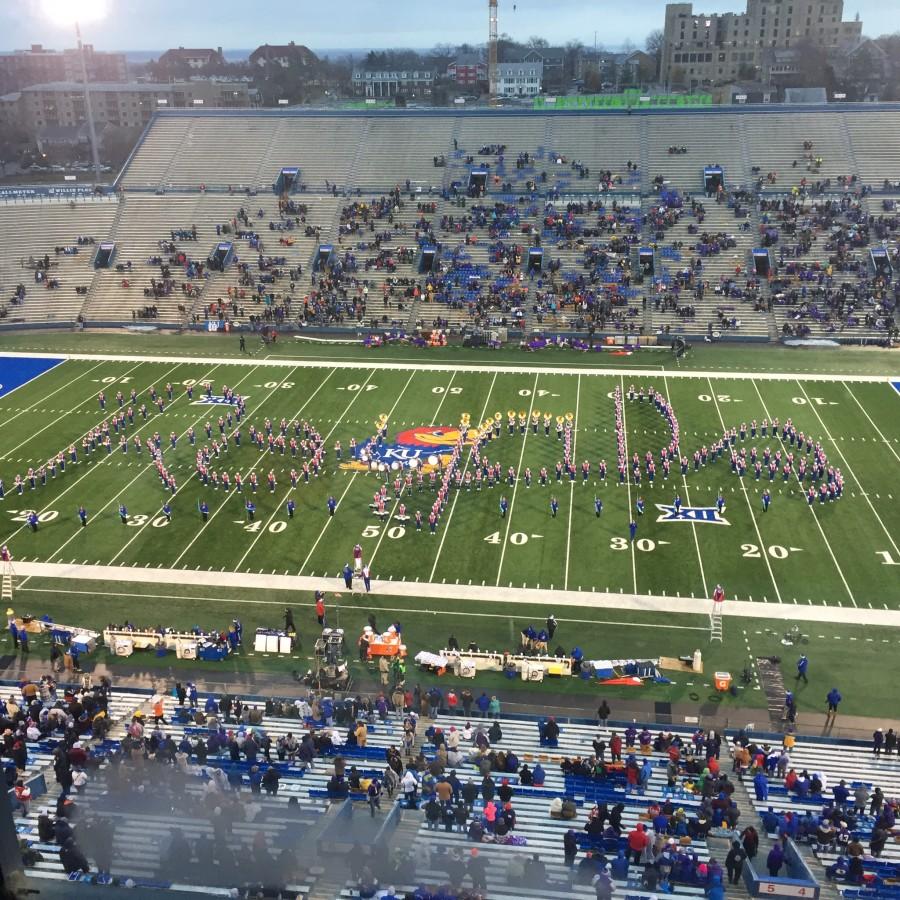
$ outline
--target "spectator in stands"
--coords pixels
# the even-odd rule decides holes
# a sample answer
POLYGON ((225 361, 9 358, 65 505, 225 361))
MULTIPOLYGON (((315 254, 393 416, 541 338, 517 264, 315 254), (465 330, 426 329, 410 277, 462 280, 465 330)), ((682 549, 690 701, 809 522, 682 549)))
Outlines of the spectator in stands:
POLYGON ((854 813, 858 816, 865 814, 869 798, 869 791, 864 783, 859 783, 854 792, 854 813))
POLYGON ((90 867, 88 861, 76 843, 73 836, 66 839, 61 848, 59 858, 65 872, 70 875, 76 872, 82 872, 86 873, 90 871, 90 867))
POLYGON ((641 857, 643 852, 650 842, 649 837, 645 830, 643 823, 639 822, 632 831, 628 834, 628 845, 630 853, 633 857, 633 861, 635 865, 641 863, 641 857))
POLYGON ((773 845, 767 857, 766 864, 769 875, 773 877, 777 877, 784 863, 784 852, 782 843, 779 839, 773 845))
POLYGON ((881 819, 873 829, 870 838, 870 851, 873 856, 877 858, 881 856, 887 842, 889 834, 885 827, 881 823, 881 819))
POLYGON ((578 851, 577 833, 572 829, 568 829, 563 837, 564 861, 567 867, 573 868, 578 851))
POLYGON ((401 785, 406 803, 408 809, 416 808, 417 791, 419 786, 419 781, 414 768, 409 766, 401 781, 401 785))
POLYGON ((876 756, 880 756, 884 743, 884 736, 882 728, 878 728, 873 734, 872 744, 873 746, 873 752, 876 756))
POLYGON ((599 725, 604 728, 607 726, 607 722, 611 712, 610 708, 606 700, 604 698, 598 707, 597 714, 599 725))
POLYGON ((769 787, 768 779, 766 776, 764 771, 761 770, 755 775, 753 780, 756 800, 760 802, 764 802, 768 799, 769 787))
POLYGON ((739 881, 747 855, 740 842, 736 840, 732 842, 731 848, 726 858, 726 866, 729 883, 736 885, 739 881))
POLYGON ((742 845, 749 859, 754 859, 758 851, 759 839, 756 829, 752 826, 748 826, 741 834, 742 845))
POLYGON ((486 891, 487 887, 487 878, 485 860, 479 855, 479 851, 475 848, 470 851, 470 858, 467 867, 467 872, 472 881, 473 890, 479 890, 486 891))

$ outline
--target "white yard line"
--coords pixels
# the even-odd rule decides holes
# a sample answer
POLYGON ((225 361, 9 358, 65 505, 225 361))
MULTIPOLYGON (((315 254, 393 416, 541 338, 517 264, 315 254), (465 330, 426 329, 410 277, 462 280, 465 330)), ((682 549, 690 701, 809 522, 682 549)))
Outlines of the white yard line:
POLYGON ((828 439, 842 459, 846 470, 857 484, 861 496, 863 496, 871 511, 897 554, 900 555, 900 550, 891 533, 882 520, 864 487, 850 466, 838 443, 832 436, 828 428, 800 382, 797 382, 809 407, 814 413, 825 433, 828 439))
MULTIPOLYGON (((333 586, 322 577, 272 575, 180 569, 161 569, 22 562, 15 563, 18 577, 98 581, 110 584, 142 583, 146 584, 289 591, 296 593, 310 593, 317 589, 331 590, 333 586)), ((395 581, 373 581, 373 589, 383 596, 542 605, 546 603, 547 590, 473 585, 395 581)), ((553 597, 554 607, 629 609, 662 615, 671 614, 708 615, 698 612, 696 599, 586 591, 568 591, 556 590, 553 597)), ((771 604, 728 600, 725 616, 793 621, 859 624, 859 612, 849 607, 817 605, 771 604)), ((900 610, 873 609, 866 611, 866 624, 870 626, 900 627, 900 610)))
MULTIPOLYGON (((388 526, 400 502, 400 498, 396 498, 393 503, 390 514, 385 521, 378 538, 377 542, 368 561, 370 568, 375 561, 375 558, 381 548, 381 543, 388 531, 388 526)), ((437 423, 437 417, 441 414, 441 410, 456 376, 456 372, 454 372, 443 393, 434 414, 431 418, 431 427, 433 428, 437 423)), ((405 486, 400 489, 400 496, 402 498, 405 486)))
POLYGON ((536 398, 538 381, 541 373, 536 375, 531 394, 531 399, 526 419, 526 429, 521 448, 512 495, 506 517, 506 525, 496 583, 499 586, 507 547, 518 487, 522 477, 522 465, 529 431, 527 424, 530 420, 536 398))
MULTIPOLYGON (((257 359, 223 358, 218 362, 222 365, 315 368, 330 368, 368 370, 373 368, 402 371, 453 372, 462 368, 467 371, 506 374, 551 375, 619 376, 623 374, 622 368, 597 367, 510 366, 479 363, 473 364, 461 360, 459 364, 400 360, 392 361, 308 360, 286 358, 257 359)), ((809 382, 885 383, 897 379, 889 374, 867 375, 804 374, 791 373, 711 371, 707 370, 679 370, 666 373, 671 378, 693 379, 711 377, 733 380, 792 381, 800 377, 809 382)), ((54 354, 37 352, 29 353, 0 352, 0 357, 26 357, 81 360, 91 361, 101 359, 106 361, 176 363, 208 365, 211 357, 148 356, 113 354, 62 353, 54 354)), ((659 367, 627 368, 630 377, 658 378, 662 373, 659 367)))
MULTIPOLYGON (((64 412, 38 430, 31 433, 27 439, 4 453, 3 456, 8 458, 13 453, 30 443, 36 437, 51 428, 81 407, 84 400, 70 409, 64 412)), ((97 427, 112 414, 112 409, 110 412, 100 418, 91 428, 97 427)), ((133 372, 140 367, 144 363, 139 363, 127 371, 123 377, 127 377, 133 372)), ((175 365, 161 378, 167 378, 170 373, 175 371, 179 366, 175 365)), ((87 429, 75 439, 79 441, 87 434, 87 429)))
POLYGON ((850 388, 848 384, 844 381, 843 385, 865 416, 875 431, 897 461, 900 462, 900 456, 894 448, 892 442, 887 438, 883 434, 865 408, 850 388))
MULTIPOLYGON (((252 540, 250 545, 235 567, 236 570, 240 569, 260 538, 267 530, 277 515, 281 513, 291 494, 294 490, 293 486, 289 486, 272 513, 265 522, 263 526, 256 534, 252 540)), ((293 415, 289 421, 297 420, 311 400, 315 397, 325 384, 337 370, 332 368, 326 378, 322 380, 314 392, 309 396, 301 407, 293 415)), ((323 440, 323 446, 327 449, 327 443, 330 437, 340 424, 354 402, 364 391, 364 385, 353 397, 348 406, 340 417, 336 419, 331 429, 323 440)), ((253 466, 250 471, 255 470, 253 466)))
MULTIPOLYGON (((376 545, 369 558, 368 563, 371 568, 380 547, 389 528, 389 524, 392 517, 400 502, 399 497, 393 501, 390 513, 382 527, 376 545)), ((442 407, 456 374, 455 371, 444 391, 435 414, 432 419, 430 424, 433 428, 436 423, 442 407)), ((405 485, 401 490, 401 499, 405 489, 405 485)))
MULTIPOLYGON (((68 486, 50 500, 47 506, 35 510, 39 513, 46 511, 61 498, 74 488, 86 477, 114 459, 116 455, 122 455, 115 449, 111 454, 104 456, 94 465, 88 468, 68 486)), ((154 426, 157 422, 158 415, 149 418, 132 431, 129 438, 139 434, 145 428, 154 426)), ((4 542, 7 543, 26 528, 24 524, 7 536, 4 542)), ((209 372, 215 371, 222 364, 216 364, 209 372)), ((180 397, 175 397, 172 403, 177 403, 180 397)), ((177 366, 168 371, 174 371, 177 366)), ((71 464, 67 465, 71 468, 71 464)))
MULTIPOLYGON (((336 516, 329 515, 317 538, 299 569, 300 573, 305 569, 317 547, 327 531, 330 524, 336 516)), ((400 401, 416 373, 412 371, 388 413, 389 423, 400 401)), ((354 472, 338 501, 336 512, 340 507, 360 472, 354 472)), ((375 369, 372 369, 365 383, 369 381, 375 374, 375 369)), ((362 394, 364 390, 364 385, 357 394, 362 394)), ((387 523, 384 523, 384 530, 387 531, 387 523)))
MULTIPOLYGON (((831 557, 836 570, 855 609, 857 606, 853 593, 836 558, 830 543, 819 520, 814 507, 809 505, 805 496, 802 499, 803 504, 808 508, 819 531, 821 537, 831 557)), ((768 408, 755 381, 753 383, 763 409, 765 415, 771 422, 772 420, 769 414, 768 408)))
POLYGON ((437 423, 438 418, 444 402, 449 393, 458 371, 454 371, 452 376, 443 393, 437 409, 431 421, 431 426, 434 427, 437 423))
MULTIPOLYGON (((712 596, 709 590, 704 568, 697 530, 695 522, 691 522, 691 527, 697 555, 700 572, 703 585, 704 597, 709 599, 712 596)), ((686 475, 681 475, 685 496, 686 505, 691 506, 689 487, 686 475)), ((666 392, 666 398, 670 405, 674 408, 669 390, 667 377, 664 374, 664 384, 666 392)), ((679 457, 684 454, 683 448, 679 445, 679 457)), ((680 472, 681 464, 680 458, 674 462, 678 464, 680 472)))
MULTIPOLYGON (((183 549, 172 565, 176 565, 204 532, 213 519, 228 505, 229 495, 226 495, 219 507, 212 512, 207 522, 202 523, 191 540, 183 549)), ((275 386, 269 390, 264 399, 252 408, 257 413, 275 392, 276 393, 284 382, 287 376, 277 379, 275 386)), ((194 479, 197 472, 193 471, 176 490, 176 495, 194 479)), ((263 459, 267 458, 269 454, 265 453, 261 457, 257 454, 255 463, 249 468, 248 473, 254 471, 263 459)), ((287 375, 293 375, 295 368, 290 366, 287 375)), ((238 496, 243 496, 234 489, 231 493, 238 496)), ((114 559, 124 551, 122 547, 114 559)), ((245 513, 241 509, 241 517, 245 513)), ((146 527, 146 523, 140 530, 146 527)), ((248 417, 246 413, 244 418, 248 417)))
MULTIPOLYGON (((105 363, 101 360, 80 375, 44 396, 19 412, 9 417, 4 419, 4 426, 30 411, 43 404, 58 393, 67 389, 105 363)), ((12 390, 0 399, 0 404, 16 390, 54 371, 57 367, 53 367, 12 390)), ((78 408, 79 404, 68 411, 71 412, 78 408)), ((92 398, 88 397, 82 403, 86 402, 92 398)), ((92 395, 97 396, 98 391, 92 395)), ((3 452, 3 456, 8 455, 3 452)))
MULTIPOLYGON (((429 580, 433 580, 435 576, 436 571, 456 505, 459 498, 459 492, 456 492, 448 514, 446 522, 441 530, 441 539, 438 546, 438 550, 435 559, 429 578, 429 580)), ((494 373, 490 386, 487 393, 483 409, 479 418, 475 423, 475 428, 478 429, 485 420, 486 415, 497 377, 498 373, 494 373)), ((470 449, 462 471, 464 477, 474 455, 474 445, 470 449)))
MULTIPOLYGON (((139 469, 137 473, 121 490, 117 492, 117 497, 108 501, 95 513, 91 511, 91 515, 101 513, 115 503, 120 498, 123 491, 126 490, 140 478, 145 474, 152 465, 152 463, 148 461, 146 465, 139 464, 139 469)), ((62 551, 67 545, 86 530, 78 527, 69 538, 53 553, 48 555, 48 559, 62 552, 62 551)), ((151 522, 153 516, 149 516, 145 524, 137 527, 138 532, 142 531, 144 527, 151 522)), ((211 376, 211 374, 220 366, 214 366, 204 378, 203 380, 205 380, 211 376)), ((201 418, 204 418, 208 413, 198 417, 192 424, 196 424, 201 418)), ((110 561, 110 565, 118 556, 122 551, 121 549, 110 561)), ((187 428, 177 437, 182 438, 187 434, 187 428)), ((242 380, 237 383, 239 384, 253 373, 249 372, 242 380)), ((173 405, 181 397, 176 397, 169 406, 173 405)), ((114 457, 115 453, 106 457, 107 460, 111 460, 114 457)), ((98 465, 102 465, 103 461, 102 459, 98 465)), ((127 546, 131 541, 129 540, 125 546, 127 546)), ((147 424, 151 424, 149 419, 147 424)))
MULTIPOLYGON (((574 502, 574 492, 575 482, 570 480, 570 501, 568 515, 564 583, 564 589, 568 589, 571 541, 571 533, 574 502)), ((572 432, 572 440, 571 463, 573 467, 577 467, 577 457, 576 453, 577 435, 580 428, 580 404, 581 374, 577 378, 575 415, 572 432)))
MULTIPOLYGON (((626 406, 626 398, 624 384, 624 377, 620 372, 620 386, 623 418, 622 425, 625 448, 626 483, 628 502, 627 515, 629 526, 635 514, 632 507, 631 482, 631 460, 629 456, 627 422, 625 410, 626 406)), ((637 596, 636 559, 634 541, 629 540, 629 548, 631 556, 633 580, 633 593, 637 596)), ((618 451, 618 445, 616 441, 616 448, 618 451)))
MULTIPOLYGON (((739 479, 741 492, 746 502, 749 514, 755 530, 759 546, 762 550, 762 556, 765 562, 779 605, 783 602, 779 588, 772 569, 768 554, 765 549, 766 545, 762 538, 758 522, 743 479, 739 479)), ((718 398, 711 380, 708 376, 707 381, 724 435, 727 429, 719 404, 718 398)))

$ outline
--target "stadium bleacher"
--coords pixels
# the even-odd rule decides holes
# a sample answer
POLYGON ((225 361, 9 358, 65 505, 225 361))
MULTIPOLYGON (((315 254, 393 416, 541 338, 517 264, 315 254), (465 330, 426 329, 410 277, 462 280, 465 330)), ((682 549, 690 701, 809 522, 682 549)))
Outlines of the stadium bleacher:
MULTIPOLYGON (((885 181, 892 182, 891 109, 749 111, 583 115, 426 113, 338 114, 161 113, 154 121, 117 182, 119 200, 7 204, 0 213, 27 226, 8 229, 10 250, 0 271, 7 322, 72 322, 80 315, 88 325, 133 324, 140 318, 163 327, 314 327, 419 331, 506 327, 516 333, 620 333, 670 340, 672 335, 768 340, 789 337, 884 341, 891 324, 897 291, 875 285, 866 266, 868 248, 878 242, 897 261, 897 220, 853 247, 854 270, 841 268, 826 285, 827 300, 785 302, 786 287, 799 283, 790 265, 791 236, 782 233, 773 249, 773 279, 755 279, 749 254, 765 231, 759 204, 788 196, 798 203, 799 225, 822 198, 850 197, 870 221, 879 216, 885 181), (236 263, 222 273, 169 271, 174 283, 159 291, 160 269, 148 263, 172 230, 196 227, 199 241, 173 244, 200 265, 241 206, 250 214, 246 230, 258 232, 267 257, 281 261, 258 271, 258 253, 244 240, 235 241, 236 263), (21 278, 16 262, 72 241, 71 233, 116 241, 115 267, 92 273, 87 255, 57 260, 66 279, 41 302, 11 303, 21 278), (613 249, 615 234, 594 232, 594 214, 574 213, 588 201, 641 207, 635 242, 655 247, 658 269, 653 280, 631 281, 629 248, 613 249), (286 233, 273 186, 283 165, 300 169, 290 200, 306 207, 315 235, 300 227, 286 233), (496 242, 525 251, 539 242, 549 265, 538 279, 490 254, 496 242), (673 192, 679 195, 686 214, 659 239, 646 213, 673 192), (602 275, 585 284, 585 250, 612 252, 624 282, 615 287, 602 275), (341 211, 352 202, 374 206, 391 197, 390 210, 344 235, 341 211), (440 270, 429 293, 427 276, 416 270, 418 247, 429 240, 440 244, 440 270), (311 265, 317 244, 328 240, 336 245, 337 268, 321 281, 311 265), (703 168, 721 165, 726 189, 721 203, 704 193, 703 168), (485 197, 468 196, 470 172, 481 165, 488 171, 485 197), (704 233, 727 242, 713 254, 700 247, 704 233), (694 200, 705 203, 703 223, 686 211, 694 200), (498 204, 516 213, 497 226, 498 204), (472 206, 488 209, 489 216, 473 222, 472 206), (690 283, 682 276, 701 257, 690 283), (547 227, 548 213, 566 224, 547 227), (130 273, 115 268, 132 262, 130 273)), ((824 221, 804 263, 817 268, 835 263, 824 221)))

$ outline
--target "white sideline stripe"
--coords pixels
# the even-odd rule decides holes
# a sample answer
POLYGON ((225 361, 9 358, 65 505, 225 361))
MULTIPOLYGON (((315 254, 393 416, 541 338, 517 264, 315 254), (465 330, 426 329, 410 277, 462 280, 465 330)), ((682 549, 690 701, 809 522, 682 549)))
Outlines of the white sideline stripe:
MULTIPOLYGON (((283 606, 284 600, 261 600, 230 598, 137 593, 85 591, 60 588, 19 588, 18 590, 36 593, 49 593, 137 599, 155 599, 179 601, 200 601, 217 603, 283 606)), ((644 627, 694 631, 706 633, 709 629, 704 626, 674 625, 667 623, 641 623, 607 620, 560 617, 559 622, 596 625, 626 625, 632 628, 640 628, 644 627)), ((442 611, 442 614, 474 617, 508 619, 508 614, 496 613, 472 612, 467 610, 463 613, 442 611)), ((431 613, 435 611, 418 607, 391 607, 379 606, 379 611, 405 613, 431 613)), ((371 611, 371 605, 352 605, 341 602, 340 609, 371 611)), ((309 603, 308 607, 313 608, 314 604, 309 603)), ((300 607, 305 604, 294 603, 300 607)))
MULTIPOLYGON (((234 359, 224 357, 216 359, 220 366, 257 366, 309 368, 333 368, 357 370, 380 369, 406 371, 412 369, 433 372, 454 372, 462 368, 468 371, 504 374, 613 376, 618 378, 624 374, 622 368, 584 367, 515 366, 457 363, 459 364, 398 360, 390 362, 337 360, 298 360, 287 357, 276 359, 234 359)), ((664 373, 670 378, 690 379, 711 377, 732 380, 792 381, 840 383, 889 383, 898 376, 889 374, 867 375, 736 372, 713 370, 678 370, 664 373)), ((0 357, 22 358, 26 357, 92 361, 170 363, 210 365, 211 357, 124 355, 120 354, 28 353, 0 352, 0 357)), ((636 377, 657 378, 664 374, 659 368, 627 368, 628 375, 636 377)))
MULTIPOLYGON (((345 592, 341 577, 325 580, 320 577, 200 571, 187 569, 151 569, 132 567, 15 562, 17 577, 88 580, 122 584, 133 583, 187 585, 204 587, 279 590, 311 593, 317 589, 332 590, 337 581, 339 591, 345 592)), ((372 580, 373 594, 386 596, 542 605, 547 603, 547 590, 472 585, 372 580)), ((555 590, 552 605, 562 607, 628 609, 659 614, 681 614, 708 615, 706 600, 599 592, 555 590)), ((783 604, 764 604, 757 602, 728 600, 725 605, 725 616, 858 625, 859 610, 848 607, 783 604)), ((866 610, 866 624, 870 626, 900 627, 900 610, 866 610)))

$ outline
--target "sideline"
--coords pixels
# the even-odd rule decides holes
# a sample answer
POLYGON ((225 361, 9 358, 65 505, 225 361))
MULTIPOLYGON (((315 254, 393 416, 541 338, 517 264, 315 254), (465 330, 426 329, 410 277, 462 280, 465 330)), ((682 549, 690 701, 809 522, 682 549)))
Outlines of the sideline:
MULTIPOLYGON (((708 614, 709 601, 701 599, 588 591, 555 590, 549 600, 547 590, 474 585, 445 584, 372 579, 373 593, 379 596, 460 600, 545 606, 625 609, 661 614, 708 614)), ((356 597, 365 596, 364 590, 344 591, 342 577, 327 578, 307 576, 173 569, 29 562, 14 563, 17 577, 104 581, 110 584, 145 583, 275 590, 311 593, 318 589, 335 590, 356 597)), ((859 610, 849 607, 764 603, 728 599, 725 604, 725 616, 789 621, 859 624, 859 610)), ((900 627, 900 610, 865 610, 865 623, 871 626, 900 627)))
MULTIPOLYGON (((413 370, 450 373, 462 370, 495 374, 599 376, 620 378, 626 374, 621 368, 531 366, 472 364, 456 364, 402 360, 390 361, 311 360, 275 359, 235 359, 221 358, 218 364, 224 366, 255 366, 290 368, 367 370, 378 369, 404 371, 413 370)), ((712 373, 707 370, 681 370, 664 372, 657 368, 627 368, 628 378, 642 378, 705 379, 714 375, 717 380, 795 381, 837 383, 889 383, 897 377, 889 375, 805 374, 789 373, 731 372, 712 373)), ((206 365, 210 363, 210 357, 170 356, 166 355, 154 356, 116 354, 0 352, 0 358, 44 358, 85 361, 171 363, 206 365)))

